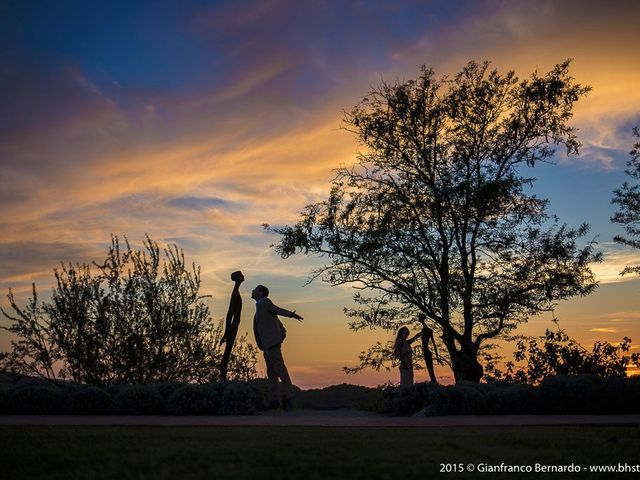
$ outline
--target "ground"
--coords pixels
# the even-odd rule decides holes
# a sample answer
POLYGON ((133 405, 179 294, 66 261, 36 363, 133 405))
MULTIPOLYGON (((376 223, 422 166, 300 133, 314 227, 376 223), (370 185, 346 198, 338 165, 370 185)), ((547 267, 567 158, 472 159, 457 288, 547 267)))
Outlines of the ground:
MULTIPOLYGON (((2 417, 4 425, 0 425, 0 461, 4 478, 11 479, 227 479, 316 479, 339 478, 349 479, 470 478, 512 478, 514 474, 478 473, 483 466, 504 464, 525 465, 579 466, 584 470, 579 474, 563 474, 561 478, 621 478, 619 474, 588 473, 589 466, 640 463, 640 430, 637 418, 616 417, 622 425, 565 425, 493 426, 488 417, 467 417, 466 426, 459 416, 457 426, 347 426, 377 418, 366 415, 311 415, 299 411, 295 414, 252 417, 255 425, 264 417, 273 423, 267 426, 220 426, 206 420, 211 418, 222 419, 226 417, 119 417, 121 425, 79 425, 82 417, 56 417, 61 424, 63 418, 75 419, 76 425, 33 425, 39 417, 2 417), (287 426, 311 418, 331 418, 335 424, 342 419, 343 426, 287 426), (159 426, 152 418, 178 419, 191 426, 159 426), (486 419, 484 426, 470 426, 482 418, 486 419), (469 464, 475 469, 472 475, 467 471, 469 464), (130 426, 137 423, 157 426, 130 426), (461 467, 466 473, 453 473, 461 467)), ((558 478, 558 473, 532 473, 517 474, 517 478, 558 478)), ((118 417, 87 417, 103 419, 118 423, 118 417)), ((573 417, 573 423, 590 419, 573 417)), ((524 418, 514 417, 521 424, 524 418)))

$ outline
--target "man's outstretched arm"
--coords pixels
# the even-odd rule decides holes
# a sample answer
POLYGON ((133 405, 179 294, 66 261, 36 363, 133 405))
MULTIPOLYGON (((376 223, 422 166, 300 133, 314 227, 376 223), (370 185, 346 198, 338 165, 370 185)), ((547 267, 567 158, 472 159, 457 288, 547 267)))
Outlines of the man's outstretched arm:
POLYGON ((290 311, 277 306, 273 302, 269 301, 268 305, 268 309, 270 313, 287 317, 294 318, 302 322, 303 317, 298 314, 294 311, 290 311))

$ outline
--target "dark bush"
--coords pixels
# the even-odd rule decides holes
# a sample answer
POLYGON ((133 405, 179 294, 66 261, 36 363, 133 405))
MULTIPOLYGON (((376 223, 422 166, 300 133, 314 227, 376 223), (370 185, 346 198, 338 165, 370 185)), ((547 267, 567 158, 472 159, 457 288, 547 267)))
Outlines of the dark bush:
POLYGON ((163 414, 165 410, 162 398, 157 389, 152 386, 144 385, 119 385, 111 390, 117 392, 113 397, 110 409, 110 413, 120 415, 156 415, 163 414))
POLYGON ((7 405, 7 392, 9 388, 9 386, 5 384, 0 383, 0 415, 3 415, 7 413, 6 409, 7 405))
POLYGON ((225 382, 222 386, 221 402, 220 413, 224 415, 255 415, 266 408, 266 404, 264 394, 258 387, 248 383, 232 381, 230 382, 225 382))
POLYGON ((352 409, 365 409, 370 410, 374 408, 376 404, 379 404, 382 398, 381 390, 357 385, 341 384, 319 389, 314 389, 301 391, 297 399, 298 408, 305 408, 321 410, 352 409))
POLYGON ((422 413, 427 416, 436 415, 475 415, 487 413, 487 405, 485 397, 478 389, 457 385, 437 389, 431 392, 425 407, 422 413))
POLYGON ((496 386, 488 391, 485 397, 487 406, 487 412, 491 414, 530 414, 535 413, 536 408, 535 401, 535 391, 533 386, 526 384, 513 384, 507 385, 496 386))
POLYGON ((173 415, 214 415, 218 413, 220 404, 219 394, 215 386, 205 385, 184 385, 175 390, 168 400, 167 405, 168 412, 173 415))
POLYGON ((554 414, 594 414, 603 413, 609 409, 603 402, 602 388, 603 384, 603 379, 594 375, 557 375, 545 378, 536 389, 536 401, 539 413, 554 414))
POLYGON ((6 411, 10 414, 57 414, 62 412, 62 393, 60 388, 51 384, 25 383, 27 384, 17 385, 8 390, 6 398, 6 411))
POLYGON ((505 385, 504 383, 500 382, 482 383, 466 381, 458 381, 455 385, 456 387, 469 388, 475 390, 479 393, 485 395, 491 391, 495 389, 505 385))
POLYGON ((19 378, 18 377, 14 383, 13 381, 13 386, 19 387, 32 386, 54 387, 58 386, 51 381, 44 378, 23 376, 19 378))
POLYGON ((174 393, 181 388, 189 384, 178 382, 164 382, 160 383, 152 384, 159 392, 165 404, 166 405, 169 400, 174 393))
POLYGON ((452 387, 445 387, 433 391, 430 395, 420 413, 422 415, 429 416, 450 415, 455 406, 460 402, 456 391, 452 391, 452 387))
MULTIPOLYGON (((271 384, 269 380, 265 378, 257 378, 249 381, 248 383, 257 393, 260 399, 261 404, 268 406, 271 389, 271 384)), ((294 393, 298 396, 302 395, 302 391, 295 387, 294 388, 294 393)), ((221 392, 223 388, 222 385, 220 388, 221 392)))
POLYGON ((410 415, 419 411, 426 406, 431 393, 441 388, 439 385, 431 382, 421 382, 408 387, 388 387, 383 390, 383 399, 381 413, 391 413, 395 415, 410 415))
POLYGON ((16 375, 3 370, 0 370, 0 385, 10 385, 16 382, 16 375))
POLYGON ((103 415, 108 413, 111 402, 111 396, 105 391, 99 388, 92 386, 83 386, 74 390, 67 395, 65 402, 67 411, 72 414, 79 415, 103 415))
POLYGON ((611 377, 604 379, 601 391, 603 404, 606 405, 604 413, 611 414, 635 414, 640 413, 640 377, 624 378, 611 377))

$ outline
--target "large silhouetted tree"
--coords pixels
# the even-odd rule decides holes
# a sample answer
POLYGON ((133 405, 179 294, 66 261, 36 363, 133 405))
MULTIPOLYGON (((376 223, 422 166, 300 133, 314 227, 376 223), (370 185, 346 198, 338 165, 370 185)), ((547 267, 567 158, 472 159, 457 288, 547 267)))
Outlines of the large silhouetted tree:
POLYGON ((574 82, 569 73, 569 60, 541 76, 536 73, 522 82, 511 72, 502 74, 483 63, 469 62, 455 78, 438 78, 424 66, 418 79, 379 86, 345 115, 346 129, 356 134, 365 149, 352 167, 339 168, 327 201, 307 206, 296 225, 271 229, 282 236, 275 249, 283 258, 299 253, 322 255, 328 262, 312 274, 333 285, 352 284, 363 289, 354 296, 360 308, 347 310, 353 329, 380 328, 394 330, 423 312, 445 345, 456 380, 479 381, 484 372, 477 355, 482 345, 508 332, 530 316, 553 308, 559 300, 589 293, 597 286, 588 263, 598 259, 590 242, 578 244, 589 228, 586 224, 571 229, 547 214, 547 201, 529 192, 534 180, 523 176, 522 170, 539 162, 550 162, 556 145, 565 146, 567 154, 577 154, 579 143, 570 122, 574 103, 590 89, 574 82))
MULTIPOLYGON (((614 191, 613 204, 617 205, 619 209, 612 218, 612 222, 623 225, 628 236, 626 237, 619 235, 613 238, 615 242, 636 249, 640 249, 640 182, 632 185, 628 182, 624 182, 622 186, 614 191)), ((640 131, 638 126, 633 129, 633 135, 638 140, 634 145, 630 153, 631 157, 628 161, 625 173, 634 180, 640 181, 640 131)), ((623 275, 630 273, 640 274, 640 265, 634 266, 626 266, 621 273, 623 275)))
MULTIPOLYGON (((0 327, 14 334, 11 351, 0 354, 0 368, 17 373, 40 376, 54 380, 58 376, 78 382, 99 385, 127 382, 142 383, 170 381, 205 381, 218 379, 221 355, 222 324, 212 322, 205 296, 200 294, 200 270, 195 264, 187 265, 182 251, 175 244, 162 249, 148 236, 141 250, 132 248, 127 240, 123 246, 117 237, 113 237, 105 260, 101 263, 62 266, 55 270, 56 285, 49 301, 40 301, 34 284, 32 297, 26 307, 19 307, 11 291, 8 296, 13 312, 1 311, 11 321, 10 325, 0 327)), ((256 350, 241 336, 229 364, 229 377, 246 380, 255 376, 256 350)))

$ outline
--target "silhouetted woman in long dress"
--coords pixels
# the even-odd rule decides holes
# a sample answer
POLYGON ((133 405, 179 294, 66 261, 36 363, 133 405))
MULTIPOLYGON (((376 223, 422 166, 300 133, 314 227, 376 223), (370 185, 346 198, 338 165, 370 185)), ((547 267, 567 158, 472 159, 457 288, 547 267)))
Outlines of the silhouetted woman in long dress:
POLYGON ((400 387, 405 387, 412 386, 414 381, 413 364, 413 352, 410 344, 417 339, 421 335, 419 333, 410 339, 408 338, 410 333, 408 327, 401 327, 398 331, 394 345, 393 353, 395 357, 399 359, 400 363, 399 369, 400 371, 400 387))

